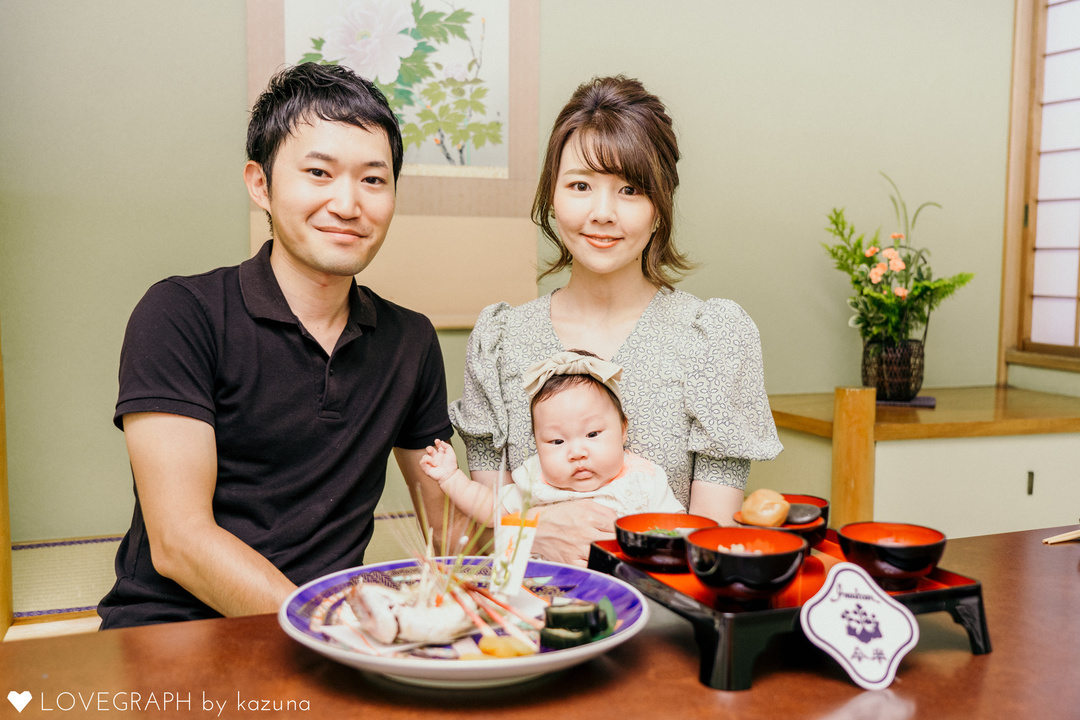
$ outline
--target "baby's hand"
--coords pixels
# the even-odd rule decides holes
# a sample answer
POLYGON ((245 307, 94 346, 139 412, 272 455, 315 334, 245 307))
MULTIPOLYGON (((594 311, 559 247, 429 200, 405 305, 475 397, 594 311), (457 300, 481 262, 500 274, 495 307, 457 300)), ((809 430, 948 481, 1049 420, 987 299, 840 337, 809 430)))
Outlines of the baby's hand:
POLYGON ((459 470, 455 453, 451 445, 440 440, 436 439, 434 448, 430 446, 426 448, 426 454, 420 460, 421 469, 427 475, 441 484, 459 470))

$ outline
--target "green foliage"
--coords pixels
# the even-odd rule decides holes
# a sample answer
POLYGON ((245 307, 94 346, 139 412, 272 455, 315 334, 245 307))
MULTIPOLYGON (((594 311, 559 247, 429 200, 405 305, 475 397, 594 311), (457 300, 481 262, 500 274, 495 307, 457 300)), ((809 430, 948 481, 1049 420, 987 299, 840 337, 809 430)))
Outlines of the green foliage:
MULTIPOLYGON (((448 13, 425 9, 421 0, 411 2, 414 27, 401 31, 419 42, 410 57, 402 58, 398 76, 393 83, 376 83, 400 121, 404 148, 421 148, 426 142, 438 145, 447 162, 456 165, 467 165, 467 149, 501 144, 503 124, 498 120, 486 121, 487 106, 483 101, 489 91, 480 77, 483 36, 477 41, 481 52, 475 52, 466 69, 466 79, 461 80, 444 75, 444 66, 431 58, 438 46, 464 40, 472 45, 466 26, 474 14, 464 9, 455 9, 448 13)), ((322 52, 325 42, 324 38, 312 38, 312 51, 302 56, 300 61, 336 65, 338 58, 327 59, 322 52)))
POLYGON ((829 216, 827 229, 838 241, 834 244, 822 243, 837 269, 849 276, 854 293, 847 301, 854 313, 848 324, 858 329, 864 341, 889 345, 898 345, 926 326, 932 311, 975 277, 970 273, 959 273, 950 277, 934 279, 929 263, 929 250, 911 247, 910 238, 920 212, 928 206, 941 207, 936 203, 923 203, 910 218, 906 205, 892 180, 882 173, 896 192, 891 196, 898 224, 904 231, 891 234, 891 247, 881 249, 878 232, 867 242, 845 218, 843 209, 833 209, 829 216))

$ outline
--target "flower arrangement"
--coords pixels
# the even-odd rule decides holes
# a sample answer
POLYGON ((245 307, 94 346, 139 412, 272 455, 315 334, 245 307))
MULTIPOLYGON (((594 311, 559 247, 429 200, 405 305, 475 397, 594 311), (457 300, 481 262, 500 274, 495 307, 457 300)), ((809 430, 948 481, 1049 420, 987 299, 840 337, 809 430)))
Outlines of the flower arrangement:
POLYGON ((330 19, 325 37, 312 38, 312 49, 299 61, 326 64, 345 64, 361 75, 372 80, 384 94, 399 119, 405 150, 414 145, 418 148, 429 142, 434 144, 449 165, 470 165, 470 150, 503 143, 503 123, 497 119, 488 121, 485 99, 489 91, 480 76, 486 23, 481 18, 478 38, 469 37, 470 22, 475 14, 463 9, 453 9, 448 13, 426 9, 420 0, 353 0, 345 3, 342 15, 330 19), (467 64, 455 63, 445 65, 436 60, 438 46, 448 46, 451 42, 466 43, 471 58, 467 64))
POLYGON ((960 273, 947 278, 934 279, 929 263, 929 251, 911 246, 911 234, 921 211, 927 207, 942 207, 934 202, 922 203, 909 219, 908 209, 895 183, 886 174, 882 173, 895 192, 891 197, 900 231, 890 234, 891 246, 883 247, 877 230, 867 245, 863 235, 856 236, 854 227, 845 219, 843 209, 833 209, 829 216, 828 231, 840 241, 834 244, 823 243, 837 269, 849 275, 855 294, 847 300, 854 313, 848 324, 858 329, 865 343, 888 347, 901 345, 912 337, 919 329, 923 329, 923 340, 931 312, 974 277, 972 273, 960 273))

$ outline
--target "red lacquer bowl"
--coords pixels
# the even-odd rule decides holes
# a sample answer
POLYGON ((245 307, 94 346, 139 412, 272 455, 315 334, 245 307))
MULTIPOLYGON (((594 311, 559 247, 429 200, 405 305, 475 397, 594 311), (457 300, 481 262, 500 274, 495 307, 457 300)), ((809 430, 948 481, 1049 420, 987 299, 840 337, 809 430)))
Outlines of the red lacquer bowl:
POLYGON ((619 517, 615 523, 616 538, 622 551, 633 560, 655 566, 685 570, 687 563, 685 537, 693 531, 718 526, 715 521, 707 517, 680 513, 645 513, 619 517))
POLYGON ((872 578, 887 591, 911 590, 915 587, 920 579, 934 570, 945 549, 946 537, 939 531, 919 525, 883 522, 858 522, 845 525, 838 532, 839 543, 845 559, 865 569, 872 578))
POLYGON ((716 527, 695 532, 688 536, 686 542, 690 568, 700 581, 725 598, 741 601, 767 598, 781 591, 793 582, 809 550, 807 541, 798 535, 775 529, 740 527, 716 527), (732 552, 731 548, 738 545, 744 546, 742 551, 732 552))

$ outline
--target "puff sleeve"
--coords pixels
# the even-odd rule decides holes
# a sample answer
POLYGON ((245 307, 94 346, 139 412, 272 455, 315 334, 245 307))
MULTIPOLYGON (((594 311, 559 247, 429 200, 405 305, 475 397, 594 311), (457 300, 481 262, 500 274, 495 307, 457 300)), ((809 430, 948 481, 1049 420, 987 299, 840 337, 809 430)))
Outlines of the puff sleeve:
POLYGON ((683 362, 685 383, 684 395, 685 409, 690 421, 689 451, 695 454, 693 479, 745 488, 751 460, 771 460, 783 449, 778 437, 764 386, 764 375, 759 333, 751 318, 739 305, 729 300, 711 299, 703 304, 691 324, 691 332, 683 362))
POLYGON ((469 338, 466 357, 463 396, 449 405, 449 413, 452 424, 460 434, 465 445, 469 469, 476 470, 495 470, 500 467, 502 451, 508 440, 509 418, 501 383, 502 346, 507 314, 512 309, 507 303, 497 303, 486 308, 482 311, 469 338))

